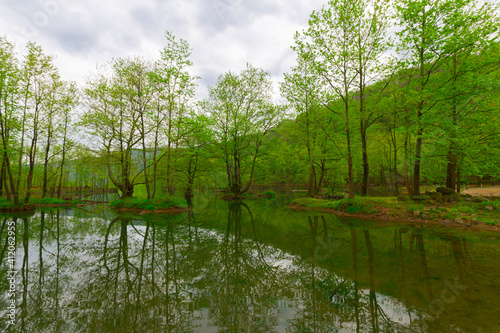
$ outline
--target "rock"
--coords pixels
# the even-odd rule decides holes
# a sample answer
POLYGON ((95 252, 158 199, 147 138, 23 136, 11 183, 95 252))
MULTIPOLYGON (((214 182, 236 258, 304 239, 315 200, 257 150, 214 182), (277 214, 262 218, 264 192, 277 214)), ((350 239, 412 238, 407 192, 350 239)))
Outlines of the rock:
POLYGON ((448 220, 444 220, 443 223, 447 224, 451 224, 453 222, 451 220, 447 219, 448 220))
POLYGON ((471 227, 471 223, 467 223, 467 227, 471 227))
POLYGON ((480 203, 484 201, 483 198, 484 197, 474 197, 473 200, 473 202, 478 203, 480 203))
POLYGON ((421 212, 417 210, 416 210, 412 212, 413 216, 415 217, 419 217, 421 214, 421 212))
POLYGON ((444 195, 450 195, 456 192, 452 189, 447 187, 438 187, 436 190, 436 192, 442 193, 444 195))
POLYGON ((430 193, 431 198, 435 199, 439 199, 443 197, 443 193, 439 192, 434 192, 430 193))
POLYGON ((428 220, 428 216, 426 214, 422 214, 421 217, 423 220, 428 220))
POLYGON ((472 198, 468 197, 467 197, 463 200, 467 202, 472 202, 472 198))
POLYGON ((491 206, 485 206, 484 209, 491 212, 491 210, 492 212, 494 208, 491 206))
POLYGON ((464 223, 463 219, 459 218, 455 219, 455 222, 459 224, 463 224, 464 223))
POLYGON ((415 201, 425 201, 426 199, 427 198, 423 195, 415 195, 411 196, 411 199, 415 201))
POLYGON ((471 221, 473 225, 479 225, 480 223, 478 219, 474 218, 475 219, 471 219, 473 220, 471 221))

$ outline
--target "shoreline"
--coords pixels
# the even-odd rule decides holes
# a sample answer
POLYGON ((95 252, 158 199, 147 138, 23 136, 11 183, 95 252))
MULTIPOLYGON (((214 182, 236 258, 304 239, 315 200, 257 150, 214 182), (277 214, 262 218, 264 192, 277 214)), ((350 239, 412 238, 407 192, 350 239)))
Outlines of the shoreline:
POLYGON ((344 211, 327 208, 314 208, 302 206, 293 203, 289 205, 289 209, 296 211, 317 211, 336 215, 336 216, 353 218, 372 221, 383 225, 388 224, 433 225, 436 226, 451 227, 464 230, 487 231, 493 231, 497 232, 500 231, 500 224, 494 226, 483 224, 464 223, 462 224, 451 221, 452 222, 446 222, 443 220, 421 219, 408 216, 400 217, 402 216, 388 216, 386 212, 369 214, 365 213, 349 213, 344 211))
POLYGON ((296 211, 318 211, 333 214, 340 216, 372 221, 383 224, 395 224, 399 223, 425 225, 436 225, 469 230, 500 231, 500 201, 498 197, 484 197, 472 198, 466 195, 441 196, 431 192, 431 195, 422 195, 415 199, 396 197, 356 197, 352 199, 345 198, 336 200, 313 198, 302 198, 296 199, 287 207, 296 211))

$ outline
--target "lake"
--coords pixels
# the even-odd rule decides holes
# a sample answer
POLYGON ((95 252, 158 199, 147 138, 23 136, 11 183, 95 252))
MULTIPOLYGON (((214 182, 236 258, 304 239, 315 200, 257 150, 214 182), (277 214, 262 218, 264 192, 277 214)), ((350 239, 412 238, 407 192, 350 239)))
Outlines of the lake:
POLYGON ((9 332, 414 332, 500 332, 500 233, 476 232, 433 226, 384 225, 315 212, 295 212, 286 208, 289 198, 245 200, 243 204, 218 200, 213 197, 195 198, 192 211, 177 215, 120 215, 102 205, 68 209, 37 210, 35 214, 20 216, 2 215, 0 241, 2 268, 0 274, 0 330, 9 332), (8 227, 12 225, 16 232, 15 260, 9 258, 8 227), (12 280, 17 288, 8 298, 12 280), (11 326, 9 306, 15 308, 11 326), (9 264, 14 266, 15 279, 9 280, 12 275, 9 264))

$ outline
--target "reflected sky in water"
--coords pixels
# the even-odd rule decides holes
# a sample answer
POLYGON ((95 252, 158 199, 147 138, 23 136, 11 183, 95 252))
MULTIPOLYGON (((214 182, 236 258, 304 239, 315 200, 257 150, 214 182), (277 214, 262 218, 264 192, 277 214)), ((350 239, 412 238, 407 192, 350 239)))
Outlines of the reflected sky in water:
POLYGON ((493 233, 475 233, 443 228, 378 224, 311 212, 292 212, 279 200, 248 200, 243 204, 199 197, 190 212, 173 216, 148 216, 120 215, 101 206, 79 209, 38 211, 32 216, 3 216, 0 243, 2 266, 0 273, 0 330, 8 332, 500 332, 500 290, 498 280, 499 273, 500 237, 493 233), (16 320, 14 326, 8 323, 7 226, 12 220, 16 225, 16 320))

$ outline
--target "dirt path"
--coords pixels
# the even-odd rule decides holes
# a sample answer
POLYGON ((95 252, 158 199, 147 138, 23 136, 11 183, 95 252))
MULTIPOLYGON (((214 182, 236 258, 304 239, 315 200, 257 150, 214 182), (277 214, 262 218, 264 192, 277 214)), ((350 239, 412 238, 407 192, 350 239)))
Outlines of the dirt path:
POLYGON ((469 194, 475 196, 500 196, 500 186, 488 186, 486 187, 470 187, 460 193, 464 194, 469 194))

